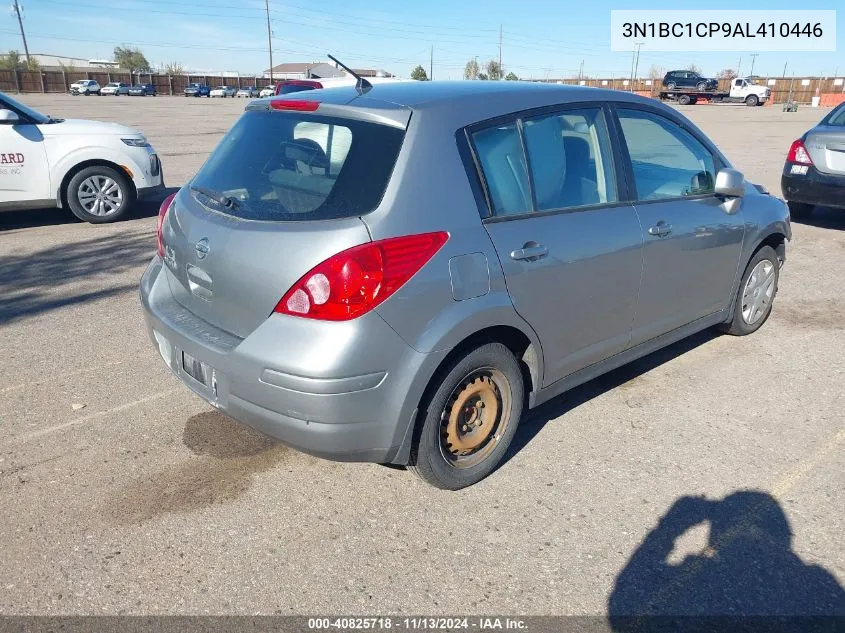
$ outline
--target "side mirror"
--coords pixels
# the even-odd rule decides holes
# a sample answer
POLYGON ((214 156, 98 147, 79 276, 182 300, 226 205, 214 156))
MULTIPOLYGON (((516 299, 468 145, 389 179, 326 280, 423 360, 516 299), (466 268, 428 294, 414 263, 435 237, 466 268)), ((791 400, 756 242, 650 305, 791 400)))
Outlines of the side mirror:
POLYGON ((746 182, 742 173, 734 169, 726 168, 719 171, 716 177, 715 188, 715 194, 721 196, 728 198, 739 198, 745 195, 746 182))
POLYGON ((14 125, 20 122, 20 119, 17 113, 11 110, 5 109, 0 109, 0 124, 14 125))

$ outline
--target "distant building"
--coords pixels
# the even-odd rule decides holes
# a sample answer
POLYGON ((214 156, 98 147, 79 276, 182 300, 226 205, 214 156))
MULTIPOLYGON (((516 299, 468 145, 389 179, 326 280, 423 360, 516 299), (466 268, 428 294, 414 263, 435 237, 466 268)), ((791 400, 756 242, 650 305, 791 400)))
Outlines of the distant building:
POLYGON ((118 69, 118 63, 110 60, 77 58, 66 56, 34 53, 29 56, 36 60, 42 69, 47 70, 54 70, 71 69, 84 71, 98 69, 118 69))
MULTIPOLYGON (((272 74, 274 79, 315 79, 347 76, 346 72, 331 63, 317 62, 309 63, 284 63, 274 66, 272 74)), ((365 77, 392 77, 395 76, 381 69, 353 69, 359 75, 365 77)), ((264 71, 264 78, 270 78, 270 69, 264 71)))
MULTIPOLYGON (((316 62, 310 63, 284 63, 274 66, 272 70, 272 77, 275 79, 314 79, 333 77, 343 77, 344 73, 333 65, 328 63, 316 62)), ((269 69, 264 72, 264 78, 270 78, 270 71, 269 69)))

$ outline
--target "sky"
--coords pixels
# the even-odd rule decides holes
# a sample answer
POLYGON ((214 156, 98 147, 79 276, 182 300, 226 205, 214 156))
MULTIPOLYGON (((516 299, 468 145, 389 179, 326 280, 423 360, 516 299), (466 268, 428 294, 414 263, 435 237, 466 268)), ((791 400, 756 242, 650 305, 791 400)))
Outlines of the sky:
MULTIPOLYGON (((466 60, 477 57, 480 65, 499 56, 500 26, 503 67, 522 78, 557 78, 578 77, 582 62, 585 77, 627 77, 631 74, 632 54, 610 51, 610 9, 671 9, 696 7, 672 2, 545 0, 431 0, 412 2, 387 0, 269 0, 274 62, 324 61, 329 52, 351 67, 383 69, 404 77, 419 63, 429 70, 432 48, 434 79, 460 79, 466 60)), ((86 58, 111 59, 114 45, 138 46, 152 65, 179 62, 187 70, 208 72, 237 71, 246 74, 259 74, 269 67, 264 0, 20 0, 30 52, 86 58)), ((837 9, 837 53, 760 53, 755 62, 754 74, 780 76, 786 63, 788 75, 845 75, 845 5, 839 0, 759 0, 708 3, 707 9, 837 9)), ((643 47, 638 64, 638 76, 646 76, 652 65, 668 70, 696 64, 709 76, 729 67, 748 74, 752 61, 749 53, 650 52, 643 47)), ((0 51, 23 50, 15 13, 7 11, 0 18, 0 51)))

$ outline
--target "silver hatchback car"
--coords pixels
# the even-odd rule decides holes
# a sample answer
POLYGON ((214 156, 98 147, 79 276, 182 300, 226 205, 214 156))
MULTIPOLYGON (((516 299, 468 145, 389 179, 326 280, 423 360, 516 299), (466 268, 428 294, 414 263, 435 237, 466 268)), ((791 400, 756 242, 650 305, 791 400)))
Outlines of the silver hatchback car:
POLYGON ((380 85, 368 90, 337 88, 253 101, 191 182, 161 206, 157 254, 142 278, 141 297, 150 334, 166 364, 187 387, 232 417, 305 452, 330 459, 406 465, 434 486, 455 490, 485 478, 503 458, 524 411, 598 375, 713 325, 738 336, 758 330, 770 313, 791 230, 785 202, 746 181, 703 133, 674 109, 624 92, 512 82, 410 82, 380 85))

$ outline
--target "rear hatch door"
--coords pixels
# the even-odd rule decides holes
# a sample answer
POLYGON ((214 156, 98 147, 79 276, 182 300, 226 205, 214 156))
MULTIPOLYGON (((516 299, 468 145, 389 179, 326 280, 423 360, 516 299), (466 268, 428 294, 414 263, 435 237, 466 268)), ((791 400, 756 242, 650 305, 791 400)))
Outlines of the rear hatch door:
POLYGON ((169 285, 174 298, 194 315, 243 339, 268 318, 285 292, 311 268, 342 250, 370 241, 369 231, 360 217, 379 206, 404 138, 405 125, 382 118, 378 121, 354 108, 326 108, 327 112, 280 111, 250 107, 224 138, 194 179, 180 191, 164 222, 163 238, 169 285))

